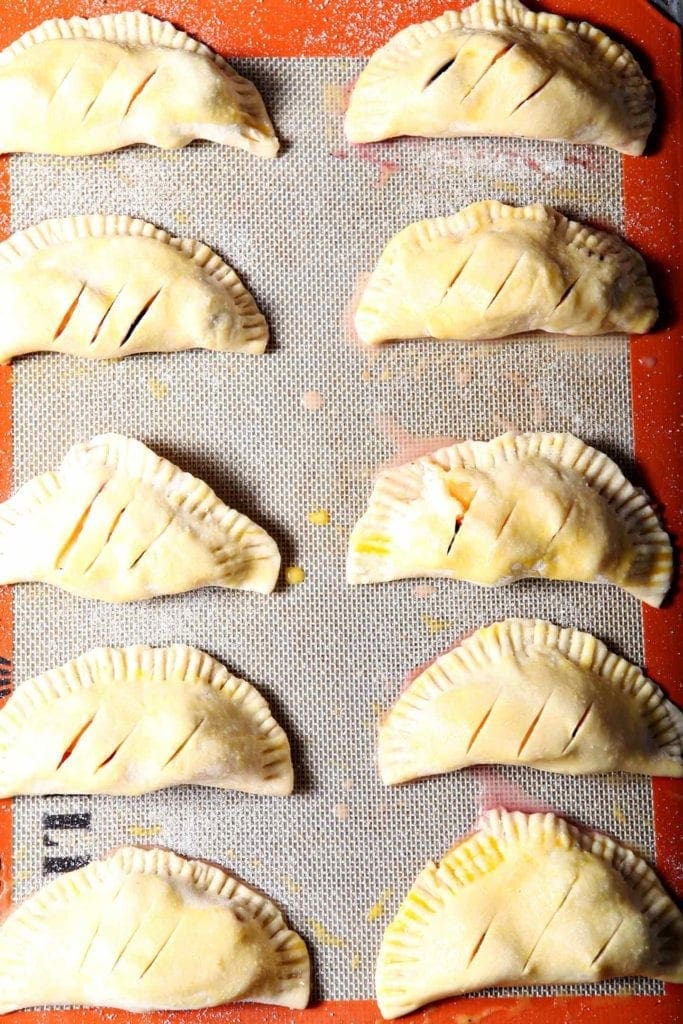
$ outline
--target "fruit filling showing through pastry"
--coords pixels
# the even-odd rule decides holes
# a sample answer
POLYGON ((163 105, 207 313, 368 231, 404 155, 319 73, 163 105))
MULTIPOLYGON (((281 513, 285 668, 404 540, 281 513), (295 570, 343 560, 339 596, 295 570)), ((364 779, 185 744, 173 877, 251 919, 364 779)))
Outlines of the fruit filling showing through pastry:
POLYGON ((672 570, 672 547, 645 495, 630 484, 611 459, 569 434, 509 434, 487 442, 469 441, 446 447, 405 465, 384 470, 377 479, 366 510, 351 534, 347 567, 349 583, 372 583, 419 576, 443 576, 491 586, 529 577, 616 584, 654 605, 660 604, 668 588, 672 570))
POLYGON ((466 482, 461 482, 449 481, 447 485, 450 494, 462 507, 462 511, 458 513, 455 517, 453 532, 452 536, 449 542, 446 554, 450 555, 458 534, 463 524, 465 516, 476 493, 475 488, 466 482))
POLYGON ((103 435, 70 449, 59 470, 33 479, 0 507, 0 578, 3 582, 38 581, 54 584, 86 597, 114 601, 140 600, 212 585, 270 593, 276 584, 281 559, 274 540, 245 516, 226 506, 204 482, 182 471, 138 441, 118 435, 103 435))
POLYGON ((45 221, 15 234, 0 244, 0 306, 12 311, 0 329, 0 361, 6 362, 15 357, 37 351, 62 352, 92 359, 119 359, 139 352, 176 351, 192 348, 261 354, 269 341, 266 321, 233 269, 203 243, 174 237, 146 222, 123 215, 91 215, 45 221))
POLYGON ((469 341, 494 340, 537 331, 575 336, 647 332, 657 320, 658 305, 653 284, 641 255, 616 235, 567 219, 552 208, 537 204, 517 208, 489 199, 466 207, 457 213, 409 224, 388 241, 359 301, 354 320, 357 333, 363 345, 374 346, 393 340, 424 338, 469 341))
POLYGON ((0 713, 0 798, 25 794, 92 793, 135 795, 182 784, 210 786, 269 796, 287 796, 293 789, 293 771, 288 741, 262 696, 248 683, 231 675, 221 664, 202 652, 179 644, 168 648, 98 648, 18 686, 0 713))

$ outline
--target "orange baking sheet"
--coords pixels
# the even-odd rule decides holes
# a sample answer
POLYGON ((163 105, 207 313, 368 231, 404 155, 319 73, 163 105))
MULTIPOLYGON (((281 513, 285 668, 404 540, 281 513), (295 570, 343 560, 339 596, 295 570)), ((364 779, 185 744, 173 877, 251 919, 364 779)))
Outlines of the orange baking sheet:
MULTIPOLYGON (((679 552, 683 535, 683 444, 681 388, 683 377, 683 268, 681 264, 683 213, 680 190, 683 155, 683 83, 679 29, 644 0, 544 0, 543 8, 577 20, 591 21, 630 47, 658 88, 658 123, 645 158, 622 158, 627 239, 645 256, 654 277, 663 311, 656 331, 631 341, 631 371, 636 459, 641 483, 655 496, 666 527, 679 552)), ((369 54, 403 26, 439 15, 445 8, 466 6, 461 0, 448 4, 434 0, 181 0, 118 3, 39 0, 35 3, 7 0, 0 4, 0 48, 48 17, 91 16, 139 7, 196 35, 225 56, 359 56, 369 54)), ((529 1024, 602 1022, 670 1024, 683 1015, 681 988, 668 986, 663 997, 603 996, 476 998, 446 1001, 403 1019, 433 1024, 502 1024, 522 1020, 529 1024)), ((683 705, 683 597, 679 583, 663 609, 644 608, 645 670, 683 705)), ((323 1002, 301 1012, 258 1006, 229 1006, 201 1012, 201 1021, 229 1024, 368 1024, 382 1020, 375 1003, 369 1001, 323 1002)), ((680 898, 683 889, 681 781, 656 779, 653 784, 658 872, 680 898)), ((12 486, 12 367, 0 367, 0 498, 8 497, 12 486)), ((7 1021, 83 1023, 105 1019, 115 1024, 131 1019, 126 1012, 89 1010, 25 1011, 7 1016, 7 1021)), ((12 890, 12 802, 0 800, 0 913, 10 906, 12 890)), ((0 587, 0 657, 12 661, 12 592, 0 587)), ((10 200, 9 161, 0 158, 0 236, 9 234, 10 200)), ((197 1022, 196 1014, 159 1012, 141 1015, 144 1022, 197 1022)))

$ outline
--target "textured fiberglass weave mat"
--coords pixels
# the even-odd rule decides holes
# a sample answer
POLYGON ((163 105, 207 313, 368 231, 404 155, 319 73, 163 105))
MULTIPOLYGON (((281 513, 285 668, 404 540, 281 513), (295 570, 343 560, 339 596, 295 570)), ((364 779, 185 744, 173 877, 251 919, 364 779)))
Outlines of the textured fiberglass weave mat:
MULTIPOLYGON (((349 150, 341 131, 343 97, 361 62, 352 60, 271 59, 237 63, 261 88, 285 146, 281 158, 268 162, 207 144, 168 154, 141 148, 88 159, 14 158, 11 165, 13 230, 48 217, 95 212, 130 213, 183 236, 201 238, 237 268, 270 321, 274 341, 264 358, 198 352, 139 356, 108 365, 40 354, 15 365, 15 483, 58 464, 69 445, 112 429, 136 437, 205 480, 227 501, 266 527, 281 545, 284 566, 302 566, 307 578, 268 597, 212 589, 123 607, 89 602, 37 584, 15 588, 16 679, 25 679, 97 645, 188 643, 206 650, 260 688, 293 741, 297 781, 295 796, 277 801, 189 787, 134 799, 58 798, 17 800, 15 821, 16 899, 25 898, 49 876, 54 857, 94 857, 123 842, 154 843, 220 862, 273 896, 315 951, 316 995, 331 998, 371 997, 373 966, 383 929, 426 860, 439 856, 474 823, 480 802, 540 801, 654 854, 649 782, 620 776, 571 780, 529 770, 471 770, 397 789, 383 789, 374 766, 376 715, 397 697, 406 672, 449 645, 462 632, 508 616, 538 616, 593 632, 636 663, 642 659, 640 607, 635 600, 608 587, 529 582, 493 591, 448 581, 347 588, 343 578, 348 530, 365 507, 374 471, 397 453, 409 458, 412 441, 437 435, 488 438, 508 428, 570 430, 614 456, 628 474, 632 452, 627 341, 615 339, 578 343, 539 338, 494 346, 404 342, 368 356, 353 346, 346 326, 352 295, 392 233, 414 219, 446 213, 475 200, 546 201, 567 214, 619 228, 622 218, 620 159, 613 152, 507 140, 410 141, 349 150), (83 813, 82 828, 46 828, 46 814, 83 813), (306 515, 319 507, 330 511, 330 525, 313 526, 306 515)), ((636 982, 635 992, 659 992, 656 982, 636 982)))

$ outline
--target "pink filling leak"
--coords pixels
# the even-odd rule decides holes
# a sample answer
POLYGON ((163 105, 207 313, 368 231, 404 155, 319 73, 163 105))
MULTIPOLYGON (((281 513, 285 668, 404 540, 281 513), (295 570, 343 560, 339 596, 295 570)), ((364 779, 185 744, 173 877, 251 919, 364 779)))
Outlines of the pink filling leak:
POLYGON ((520 811, 527 814, 538 813, 552 813, 561 816, 561 812, 556 808, 529 793, 520 785, 499 774, 495 768, 488 766, 478 766, 471 769, 477 779, 479 786, 478 809, 480 815, 494 809, 503 808, 509 811, 520 811))
POLYGON ((406 464, 449 445, 461 443, 464 439, 446 435, 423 436, 406 431, 389 415, 381 414, 376 417, 376 424, 378 431, 389 439, 395 447, 395 452, 391 459, 379 467, 379 471, 406 464))
POLYGON ((303 393, 301 401, 305 408, 310 411, 318 411, 324 404, 324 399, 321 393, 315 390, 311 390, 303 393))

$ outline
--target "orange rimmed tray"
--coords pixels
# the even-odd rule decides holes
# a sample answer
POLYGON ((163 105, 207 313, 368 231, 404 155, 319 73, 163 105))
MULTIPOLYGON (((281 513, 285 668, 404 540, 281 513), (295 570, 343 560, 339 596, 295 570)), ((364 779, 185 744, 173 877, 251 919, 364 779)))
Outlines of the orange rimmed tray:
MULTIPOLYGON (((679 31, 645 0, 626 0, 610 5, 594 0, 544 0, 543 7, 574 19, 588 19, 631 46, 656 84, 658 95, 658 124, 646 158, 623 158, 625 235, 643 254, 653 270, 662 305, 661 326, 651 334, 631 341, 631 374, 636 458, 643 483, 658 501, 666 525, 679 550, 683 531, 680 390, 683 368, 681 316, 683 207, 678 196, 683 138, 683 93, 679 31)), ((228 56, 362 56, 370 53, 402 26, 440 14, 448 6, 463 7, 463 0, 449 4, 432 0, 326 0, 176 0, 172 3, 55 2, 44 0, 27 6, 5 0, 0 28, 0 47, 48 17, 90 16, 135 7, 168 19, 228 56)), ((484 1021, 503 1024, 523 1018, 531 1024, 555 1022, 624 1021, 670 1024, 681 1004, 680 991, 668 986, 665 996, 585 996, 473 998, 431 1006, 404 1019, 440 1024, 484 1021)), ((643 608, 646 670, 683 704, 681 637, 683 633, 683 599, 679 588, 662 609, 643 608)), ((222 1007, 203 1012, 200 1019, 235 1024, 289 1024, 292 1020, 310 1024, 368 1024, 382 1019, 374 1001, 323 1002, 301 1012, 254 1006, 222 1007)), ((680 782, 653 780, 657 869, 673 890, 682 893, 681 828, 679 822, 680 782)), ((0 370, 0 492, 8 496, 12 481, 12 369, 4 366, 0 370)), ((0 801, 0 910, 8 907, 11 899, 12 814, 10 801, 0 801)), ((8 1020, 81 1024, 102 1018, 98 1010, 26 1011, 8 1016, 8 1020)), ((12 597, 9 588, 0 589, 0 657, 12 660, 12 597)), ((0 230, 9 234, 10 196, 9 161, 0 159, 0 230)), ((126 1012, 106 1011, 107 1021, 124 1022, 131 1018, 126 1012)), ((169 1021, 168 1012, 143 1014, 143 1021, 169 1021)), ((171 1020, 196 1022, 194 1013, 177 1013, 171 1020)))

